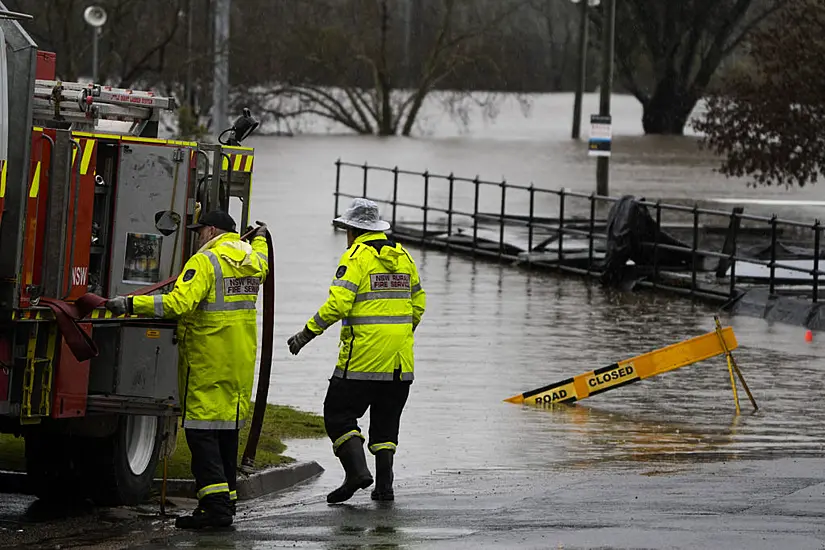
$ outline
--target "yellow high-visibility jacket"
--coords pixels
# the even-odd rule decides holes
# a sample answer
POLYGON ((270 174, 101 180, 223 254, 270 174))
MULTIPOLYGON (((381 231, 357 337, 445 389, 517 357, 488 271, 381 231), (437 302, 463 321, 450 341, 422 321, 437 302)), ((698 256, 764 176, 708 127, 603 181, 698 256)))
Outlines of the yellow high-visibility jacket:
POLYGON ((307 329, 318 335, 338 321, 342 321, 339 356, 333 376, 356 380, 393 380, 395 370, 400 370, 400 380, 414 380, 413 330, 420 322, 426 306, 426 296, 421 286, 417 268, 412 258, 402 246, 388 240, 383 232, 369 232, 358 237, 353 244, 342 256, 326 302, 307 323, 307 329))
POLYGON ((269 272, 266 238, 256 236, 251 245, 241 240, 237 233, 224 233, 213 239, 187 261, 172 291, 164 295, 136 296, 131 300, 134 314, 179 319, 177 330, 179 352, 178 379, 183 428, 199 429, 239 429, 248 417, 257 351, 256 304, 259 288, 269 272))

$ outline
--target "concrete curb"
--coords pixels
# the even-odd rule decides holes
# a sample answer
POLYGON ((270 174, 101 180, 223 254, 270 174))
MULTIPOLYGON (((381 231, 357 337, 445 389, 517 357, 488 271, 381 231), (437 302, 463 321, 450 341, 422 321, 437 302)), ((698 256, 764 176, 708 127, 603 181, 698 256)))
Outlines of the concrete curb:
MULTIPOLYGON (((321 474, 324 470, 316 461, 308 461, 273 467, 258 471, 249 476, 239 473, 237 489, 239 501, 249 500, 284 490, 309 480, 321 474)), ((167 479, 166 495, 172 496, 193 498, 196 492, 194 480, 188 479, 167 479)), ((160 493, 162 479, 155 479, 154 489, 160 493)))
MULTIPOLYGON (((237 490, 239 500, 249 500, 284 490, 309 480, 321 474, 324 470, 316 461, 309 461, 268 468, 254 473, 249 476, 239 473, 237 490)), ((26 494, 32 494, 28 486, 26 473, 0 470, 0 492, 26 494)), ((166 490, 168 496, 177 497, 194 498, 196 491, 194 481, 186 479, 168 479, 166 490)), ((162 479, 155 479, 153 489, 160 493, 162 479)))
POLYGON ((21 472, 4 470, 0 470, 0 492, 7 493, 32 494, 28 486, 25 472, 21 472))

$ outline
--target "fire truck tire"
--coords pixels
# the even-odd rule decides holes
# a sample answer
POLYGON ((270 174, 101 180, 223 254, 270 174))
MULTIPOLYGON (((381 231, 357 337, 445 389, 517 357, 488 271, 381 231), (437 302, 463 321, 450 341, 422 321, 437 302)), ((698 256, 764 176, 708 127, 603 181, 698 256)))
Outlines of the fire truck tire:
POLYGON ((118 429, 112 436, 93 440, 93 449, 85 455, 91 458, 87 465, 89 495, 96 504, 105 506, 134 505, 144 502, 149 496, 161 450, 164 424, 163 417, 127 415, 121 415, 118 420, 118 429))

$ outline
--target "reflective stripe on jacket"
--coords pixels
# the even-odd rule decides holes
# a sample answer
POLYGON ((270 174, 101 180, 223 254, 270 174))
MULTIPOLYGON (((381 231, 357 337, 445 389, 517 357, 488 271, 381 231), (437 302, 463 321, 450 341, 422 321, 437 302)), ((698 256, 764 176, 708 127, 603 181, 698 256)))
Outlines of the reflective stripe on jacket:
POLYGON ((257 351, 256 302, 259 288, 269 272, 266 238, 256 236, 251 245, 242 241, 237 233, 224 233, 215 238, 187 261, 172 291, 165 295, 135 296, 132 301, 134 314, 179 319, 177 331, 179 351, 178 379, 183 427, 201 429, 239 429, 248 417, 257 351))
POLYGON ((333 376, 357 380, 392 380, 394 371, 400 368, 402 380, 414 380, 413 328, 419 324, 426 306, 426 296, 421 286, 416 266, 408 252, 400 245, 388 240, 383 232, 372 232, 360 235, 342 257, 334 279, 329 290, 329 298, 308 323, 307 327, 318 335, 338 321, 342 321, 339 356, 333 376))

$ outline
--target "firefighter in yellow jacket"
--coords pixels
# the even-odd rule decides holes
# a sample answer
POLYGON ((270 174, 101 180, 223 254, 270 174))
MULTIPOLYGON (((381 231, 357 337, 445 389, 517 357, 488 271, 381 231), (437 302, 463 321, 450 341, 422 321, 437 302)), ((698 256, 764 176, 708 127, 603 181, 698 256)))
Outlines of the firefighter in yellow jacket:
POLYGON ((256 304, 259 288, 269 272, 265 225, 258 228, 250 245, 235 232, 235 222, 226 212, 214 211, 204 214, 198 222, 187 227, 198 232, 200 249, 186 263, 172 291, 164 295, 118 297, 108 301, 106 307, 117 314, 131 313, 139 315, 179 319, 177 332, 179 351, 179 397, 182 409, 182 425, 192 457, 191 466, 197 488, 198 506, 192 515, 176 518, 176 526, 182 528, 218 527, 231 525, 235 507, 238 434, 249 414, 257 349, 256 304))
POLYGON ((398 441, 400 418, 414 377, 413 334, 425 311, 426 299, 414 261, 402 246, 388 239, 384 232, 391 226, 380 219, 377 204, 366 199, 356 198, 344 215, 333 220, 337 226, 346 228, 349 248, 342 256, 329 292, 329 298, 302 330, 287 340, 291 353, 296 354, 312 339, 340 320, 342 324, 338 360, 330 381, 324 404, 325 428, 345 472, 345 479, 342 485, 328 495, 327 502, 334 503, 346 501, 358 490, 369 487, 373 482, 363 448, 363 439, 357 421, 370 407, 369 451, 375 456, 376 477, 372 500, 394 500, 392 465, 398 441))

